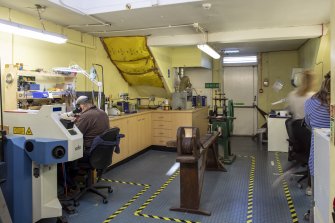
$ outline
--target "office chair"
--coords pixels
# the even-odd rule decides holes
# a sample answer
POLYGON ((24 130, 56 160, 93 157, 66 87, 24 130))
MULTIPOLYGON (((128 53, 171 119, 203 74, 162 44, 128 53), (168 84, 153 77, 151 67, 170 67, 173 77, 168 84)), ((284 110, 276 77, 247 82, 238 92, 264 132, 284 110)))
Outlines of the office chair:
POLYGON ((96 194, 102 197, 104 204, 108 203, 107 197, 98 191, 97 189, 107 189, 108 193, 112 193, 113 189, 109 186, 105 185, 98 185, 92 184, 93 174, 93 170, 96 170, 97 174, 97 184, 98 184, 104 171, 111 165, 112 161, 112 156, 114 151, 119 152, 119 146, 120 138, 124 138, 124 134, 119 134, 120 129, 115 127, 106 131, 101 135, 99 136, 93 141, 91 149, 86 157, 82 161, 78 163, 78 167, 85 172, 86 178, 85 187, 76 195, 72 199, 74 202, 74 206, 79 206, 79 199, 87 192, 91 192, 96 194), (95 142, 100 142, 94 146, 95 142))
POLYGON ((299 187, 302 188, 302 186, 300 182, 308 177, 308 162, 310 150, 311 138, 311 132, 306 126, 303 119, 299 119, 295 120, 291 119, 287 119, 285 123, 286 125, 287 132, 289 137, 287 140, 289 143, 288 160, 291 161, 295 160, 299 164, 305 165, 307 166, 307 170, 295 173, 293 174, 296 175, 303 175, 297 182, 299 187))

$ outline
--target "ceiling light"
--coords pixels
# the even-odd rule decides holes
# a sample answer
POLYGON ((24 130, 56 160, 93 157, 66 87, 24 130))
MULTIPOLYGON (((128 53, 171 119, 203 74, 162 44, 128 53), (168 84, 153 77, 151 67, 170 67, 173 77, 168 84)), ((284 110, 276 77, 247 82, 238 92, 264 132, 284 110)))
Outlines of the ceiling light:
POLYGON ((257 56, 241 56, 237 57, 224 57, 223 59, 223 63, 227 64, 231 64, 248 63, 256 63, 257 61, 257 56))
POLYGON ((36 39, 49 42, 60 44, 66 43, 67 39, 64 35, 48 32, 44 30, 38 29, 28 26, 12 22, 6 20, 0 19, 0 31, 3 32, 11 33, 15 35, 18 35, 36 39))
POLYGON ((213 49, 208 45, 206 44, 198 44, 197 46, 200 50, 204 52, 210 56, 215 59, 219 59, 220 58, 220 54, 219 54, 213 49))
POLYGON ((240 52, 238 49, 226 49, 228 50, 224 50, 224 54, 236 54, 240 52))

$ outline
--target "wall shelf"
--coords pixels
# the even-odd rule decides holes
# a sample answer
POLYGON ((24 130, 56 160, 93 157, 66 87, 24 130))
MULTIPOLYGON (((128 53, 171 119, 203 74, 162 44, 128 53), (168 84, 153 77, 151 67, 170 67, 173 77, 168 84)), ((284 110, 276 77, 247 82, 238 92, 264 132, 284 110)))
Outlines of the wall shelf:
POLYGON ((2 76, 3 89, 4 101, 4 110, 28 109, 29 106, 42 105, 46 103, 49 104, 52 99, 56 99, 59 104, 59 100, 63 100, 63 104, 64 102, 69 101, 67 97, 71 95, 66 92, 73 92, 75 88, 75 82, 76 74, 73 73, 69 74, 62 74, 42 72, 31 71, 23 70, 19 70, 12 65, 6 65, 4 72, 2 76), (48 92, 49 97, 38 98, 34 98, 32 94, 37 92, 48 92), (32 90, 22 90, 24 89, 28 89, 33 88, 32 90))

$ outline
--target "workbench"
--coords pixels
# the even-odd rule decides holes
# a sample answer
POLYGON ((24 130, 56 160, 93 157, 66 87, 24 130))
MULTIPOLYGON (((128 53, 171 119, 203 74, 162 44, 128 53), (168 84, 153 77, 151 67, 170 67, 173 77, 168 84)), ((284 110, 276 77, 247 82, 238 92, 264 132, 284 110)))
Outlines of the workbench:
POLYGON ((177 130, 180 126, 197 127, 199 128, 201 136, 207 133, 208 121, 208 108, 198 108, 190 110, 170 110, 166 111, 162 110, 144 110, 137 113, 118 116, 110 116, 110 127, 116 126, 120 128, 120 132, 126 136, 121 140, 120 145, 121 150, 119 154, 113 154, 113 164, 125 159, 143 150, 152 145, 161 146, 166 146, 167 142, 176 140, 177 130))

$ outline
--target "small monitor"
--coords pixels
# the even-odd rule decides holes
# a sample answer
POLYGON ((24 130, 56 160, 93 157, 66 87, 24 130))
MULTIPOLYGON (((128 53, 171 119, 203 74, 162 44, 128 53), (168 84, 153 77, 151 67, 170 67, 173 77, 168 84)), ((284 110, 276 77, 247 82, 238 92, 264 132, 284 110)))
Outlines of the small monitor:
POLYGON ((62 107, 53 107, 53 112, 57 112, 62 111, 62 107))

